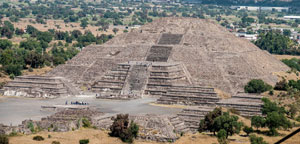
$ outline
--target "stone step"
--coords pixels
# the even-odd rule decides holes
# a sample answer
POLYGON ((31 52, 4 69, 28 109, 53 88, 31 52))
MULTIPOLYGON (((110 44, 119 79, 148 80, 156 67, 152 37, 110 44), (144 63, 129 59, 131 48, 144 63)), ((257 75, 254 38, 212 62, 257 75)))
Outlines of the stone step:
POLYGON ((15 85, 7 84, 9 85, 5 85, 4 88, 5 89, 12 89, 10 88, 15 89, 19 89, 26 88, 24 89, 37 88, 46 89, 50 90, 61 89, 65 89, 62 87, 63 88, 51 87, 41 86, 37 86, 23 85, 15 85))
POLYGON ((177 95, 171 95, 167 93, 167 94, 162 95, 161 99, 162 98, 168 98, 172 99, 185 100, 190 100, 190 101, 192 100, 197 101, 202 100, 200 101, 204 100, 208 100, 216 102, 220 100, 220 98, 216 97, 212 97, 204 95, 202 96, 193 96, 177 95))
POLYGON ((119 83, 124 84, 124 81, 116 80, 100 80, 95 83, 119 83))
POLYGON ((184 75, 180 75, 180 76, 169 77, 161 76, 151 76, 149 77, 149 81, 159 81, 170 80, 174 80, 181 79, 185 77, 184 75))

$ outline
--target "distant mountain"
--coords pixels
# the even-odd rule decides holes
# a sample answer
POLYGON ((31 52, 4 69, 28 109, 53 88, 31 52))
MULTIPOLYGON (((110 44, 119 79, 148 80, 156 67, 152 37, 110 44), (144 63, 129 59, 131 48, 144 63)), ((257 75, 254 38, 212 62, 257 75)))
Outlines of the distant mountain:
POLYGON ((261 6, 283 6, 300 7, 300 0, 185 0, 183 1, 195 3, 210 4, 227 5, 244 5, 261 6))

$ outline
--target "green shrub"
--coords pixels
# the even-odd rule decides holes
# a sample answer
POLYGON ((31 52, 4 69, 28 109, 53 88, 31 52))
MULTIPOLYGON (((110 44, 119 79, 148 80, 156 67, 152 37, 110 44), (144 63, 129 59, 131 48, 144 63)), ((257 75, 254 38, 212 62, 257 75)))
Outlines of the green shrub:
POLYGON ((249 82, 247 84, 244 88, 245 92, 250 93, 259 93, 259 94, 272 89, 272 86, 264 82, 263 80, 259 79, 254 79, 249 82))
POLYGON ((41 136, 35 136, 34 135, 33 140, 38 141, 43 141, 45 139, 41 136))
POLYGON ((33 72, 33 69, 31 67, 27 70, 30 72, 33 72))
POLYGON ((88 128, 92 127, 91 126, 91 124, 89 120, 85 118, 83 118, 82 121, 83 127, 88 128))
POLYGON ((79 141, 79 144, 88 144, 89 143, 89 139, 83 139, 79 141))
POLYGON ((4 70, 7 74, 11 75, 12 73, 14 76, 18 76, 22 74, 21 72, 22 68, 20 65, 9 64, 9 65, 4 66, 4 70))
POLYGON ((52 141, 52 143, 50 144, 60 144, 60 142, 58 141, 52 141))
POLYGON ((268 143, 264 141, 262 137, 258 137, 254 134, 251 134, 249 138, 251 143, 252 144, 268 144, 268 143))
POLYGON ((9 140, 7 136, 5 135, 0 135, 0 144, 9 144, 9 140))
POLYGON ((223 129, 221 129, 217 134, 219 144, 227 144, 228 143, 227 138, 227 132, 223 129))
POLYGON ((300 114, 296 119, 296 121, 300 122, 300 114))
POLYGON ((247 135, 247 136, 254 131, 252 127, 245 126, 243 129, 243 130, 247 135))
POLYGON ((35 130, 34 126, 32 122, 29 122, 27 126, 27 129, 28 127, 33 134, 35 131, 35 130))

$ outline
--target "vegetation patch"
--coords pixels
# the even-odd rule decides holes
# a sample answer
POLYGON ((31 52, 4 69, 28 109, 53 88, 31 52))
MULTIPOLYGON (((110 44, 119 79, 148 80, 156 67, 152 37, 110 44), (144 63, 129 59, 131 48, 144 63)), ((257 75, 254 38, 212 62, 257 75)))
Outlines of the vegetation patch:
POLYGON ((129 122, 129 116, 128 114, 122 115, 124 114, 119 114, 115 119, 114 117, 114 121, 110 128, 111 131, 110 136, 117 137, 119 137, 123 142, 132 143, 135 137, 136 138, 138 136, 139 126, 135 123, 133 121, 129 122))

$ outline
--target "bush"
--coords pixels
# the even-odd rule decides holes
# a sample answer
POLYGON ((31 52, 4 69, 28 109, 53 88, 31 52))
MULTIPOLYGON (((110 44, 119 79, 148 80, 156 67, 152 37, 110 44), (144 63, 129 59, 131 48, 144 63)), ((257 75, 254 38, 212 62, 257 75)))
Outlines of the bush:
POLYGON ((115 118, 114 117, 114 121, 110 128, 111 131, 110 136, 117 137, 118 137, 124 142, 132 143, 134 138, 136 138, 138 134, 139 129, 138 125, 133 122, 130 123, 130 125, 129 125, 129 121, 128 114, 124 115, 120 114, 115 118))
POLYGON ((38 141, 43 141, 45 139, 41 136, 35 136, 34 135, 33 140, 38 141))
POLYGON ((258 137, 254 134, 251 134, 249 138, 251 143, 252 144, 268 144, 268 143, 264 141, 262 137, 258 137))
POLYGON ((282 80, 279 82, 277 82, 274 88, 276 90, 280 90, 287 91, 289 87, 288 84, 285 79, 283 80, 282 80))
POLYGON ((79 141, 79 144, 88 144, 89 143, 89 139, 83 139, 79 141))
POLYGON ((239 115, 240 115, 240 111, 238 111, 238 110, 234 108, 230 108, 229 111, 234 114, 239 115))
POLYGON ((9 140, 7 136, 5 135, 0 135, 0 144, 9 144, 9 140))
POLYGON ((50 144, 60 144, 60 142, 58 141, 52 141, 52 143, 50 144))
POLYGON ((227 138, 227 132, 223 129, 221 129, 217 134, 219 144, 227 144, 228 142, 226 138, 227 138))
POLYGON ((9 64, 9 65, 4 66, 4 71, 9 75, 13 74, 14 76, 18 76, 22 74, 21 72, 22 68, 20 65, 9 64))
POLYGON ((245 92, 250 93, 259 93, 259 94, 272 89, 272 86, 264 82, 263 80, 259 79, 254 79, 249 82, 247 84, 244 88, 245 92))
POLYGON ((82 121, 83 127, 88 128, 92 127, 91 126, 91 124, 89 120, 85 118, 83 118, 82 121))
POLYGON ((243 129, 243 130, 247 135, 247 136, 254 131, 252 127, 245 126, 243 129))

